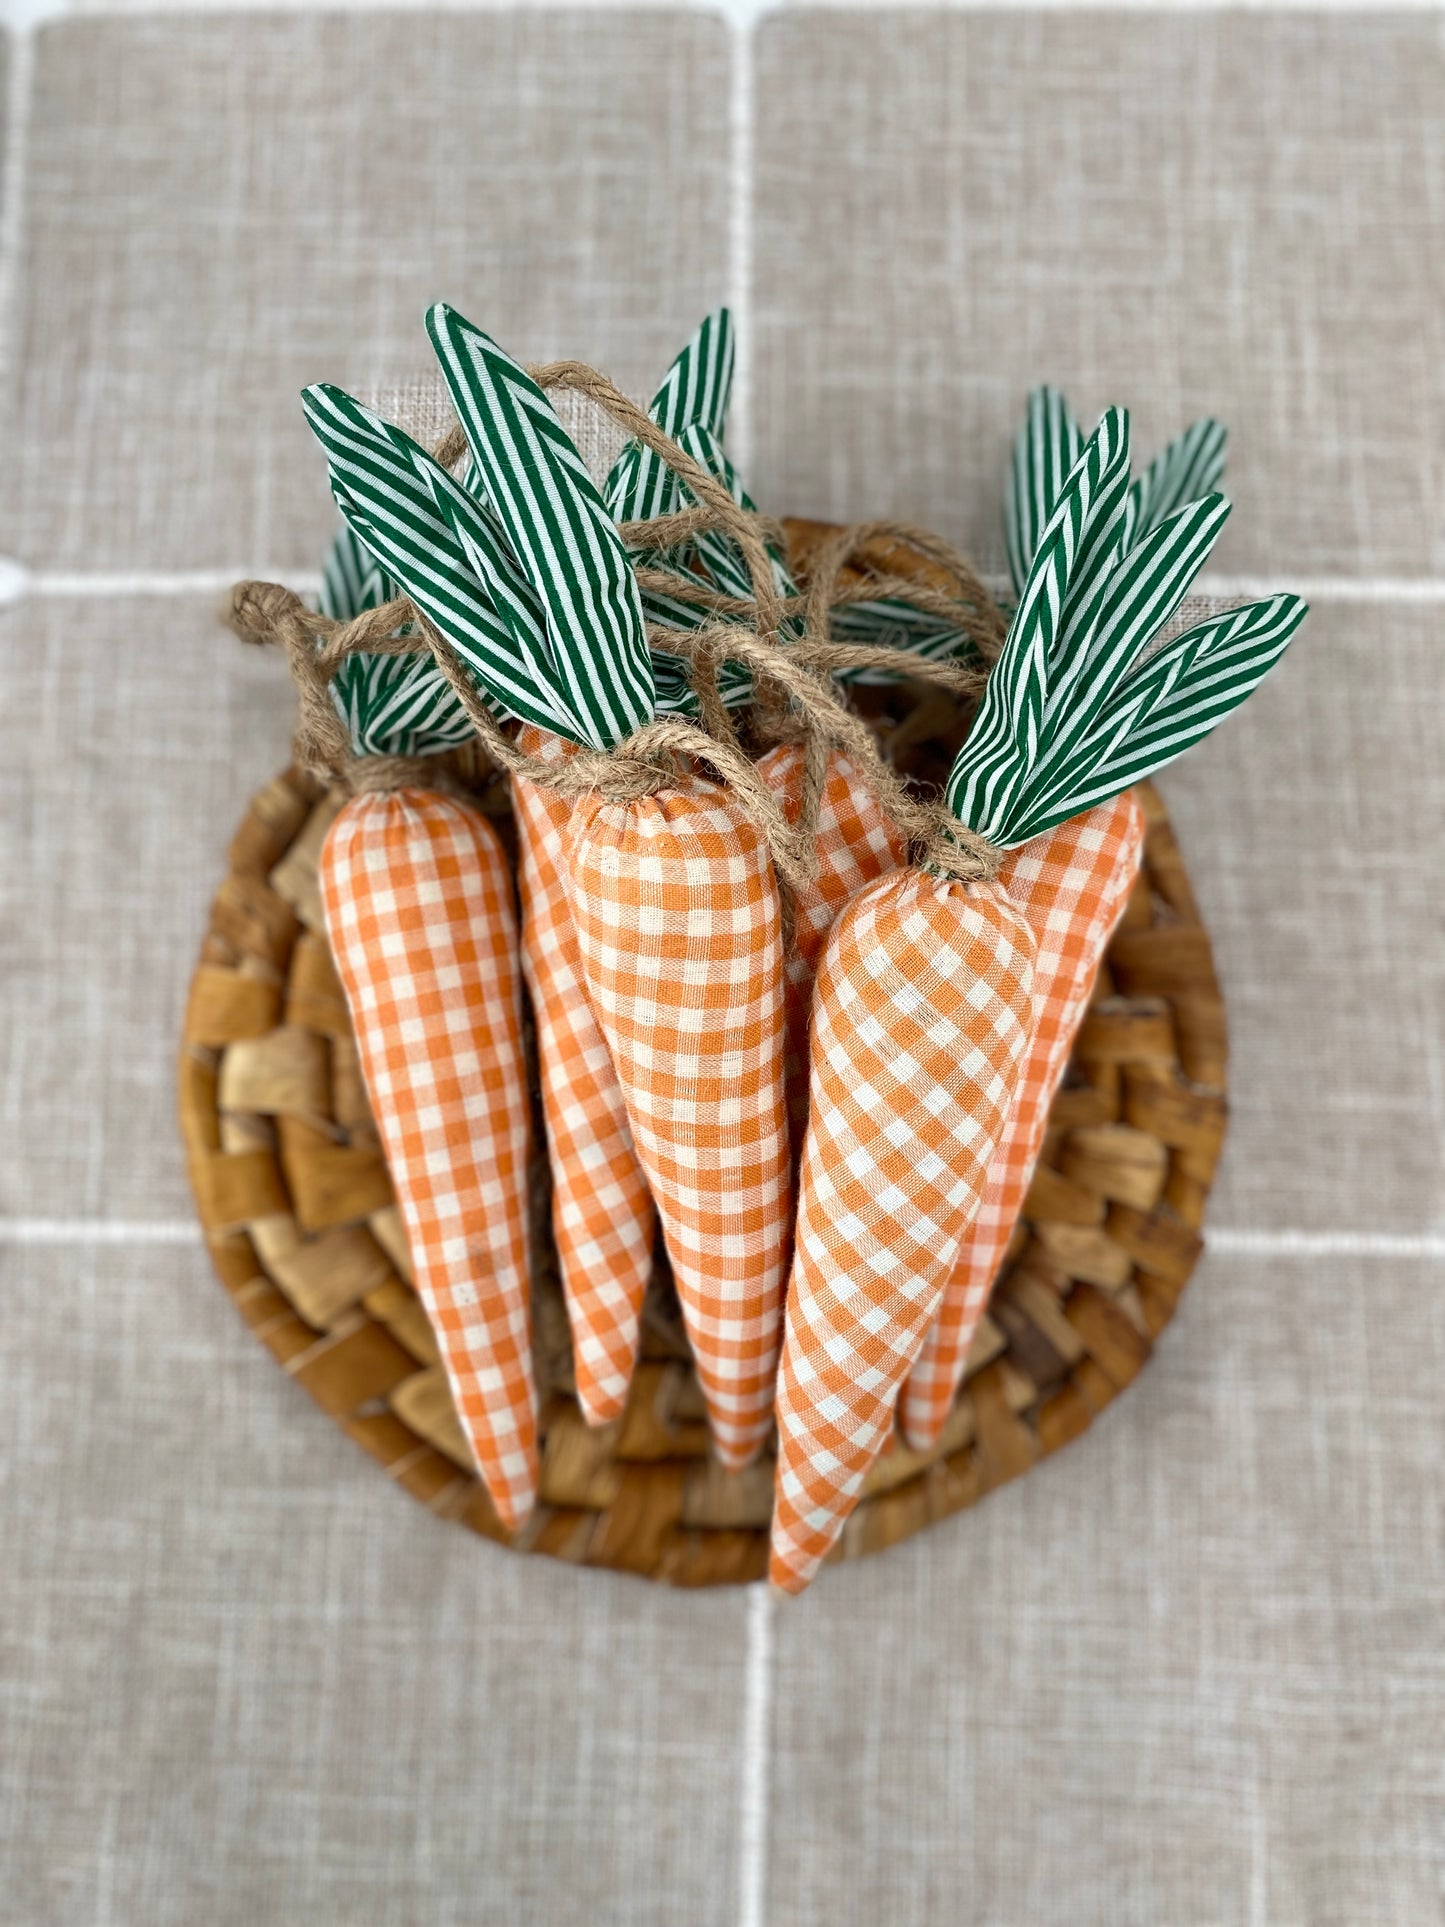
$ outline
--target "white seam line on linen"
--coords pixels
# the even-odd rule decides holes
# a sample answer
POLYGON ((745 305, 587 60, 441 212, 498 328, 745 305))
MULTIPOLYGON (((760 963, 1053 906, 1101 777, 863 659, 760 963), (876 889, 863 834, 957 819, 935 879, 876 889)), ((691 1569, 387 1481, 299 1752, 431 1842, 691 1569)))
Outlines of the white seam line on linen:
POLYGON ((248 569, 242 567, 233 569, 113 571, 23 571, 18 596, 83 599, 116 597, 179 596, 226 593, 236 582, 249 579, 281 582, 301 594, 318 592, 322 577, 318 570, 248 569))
POLYGON ((1368 1256, 1405 1259, 1445 1259, 1445 1232, 1396 1233, 1342 1230, 1251 1230, 1223 1227, 1212 1230, 1206 1222, 1202 1233, 1206 1252, 1222 1256, 1368 1256))
MULTIPOLYGON (((0 556, 0 569, 6 572, 7 591, 0 594, 0 602, 35 597, 88 599, 116 596, 177 596, 225 593, 238 579, 280 580, 300 594, 316 594, 322 580, 316 570, 211 569, 184 571, 31 571, 0 556)), ((1191 594, 1214 599, 1254 600, 1287 589, 1313 603, 1445 604, 1445 577, 1332 576, 1311 578, 1293 574, 1285 564, 1276 578, 1206 574, 1200 577, 1191 594)), ((749 387, 743 372, 747 355, 742 351, 735 383, 734 422, 746 424, 749 387)), ((990 589, 1006 589, 1004 577, 983 577, 990 589)))
MULTIPOLYGON (((1225 1258, 1445 1258, 1445 1231, 1249 1231, 1236 1226, 1206 1226, 1204 1230, 1204 1251, 1225 1258)), ((199 1245, 205 1233, 194 1218, 0 1218, 0 1245, 199 1245)), ((759 1618, 748 1625, 748 1717, 746 1749, 767 1739, 767 1670, 758 1678, 757 1667, 769 1668, 769 1626, 759 1618), (761 1704, 752 1700, 761 1691, 761 1704)), ((765 1585, 752 1595, 749 1610, 759 1615, 773 1606, 773 1597, 765 1585)), ((744 1811, 748 1811, 748 1794, 744 1794, 744 1811)))
POLYGON ((729 127, 730 147, 730 300, 737 348, 729 426, 730 449, 740 472, 749 472, 752 450, 752 412, 754 345, 752 337, 754 143, 753 76, 754 42, 752 13, 741 7, 730 11, 732 51, 729 127))
MULTIPOLYGON (((670 11, 655 0, 328 0, 328 10, 345 13, 378 11, 483 13, 509 11, 670 11)), ((1243 11, 1257 13, 1384 11, 1385 0, 1115 0, 1116 9, 1134 12, 1186 12, 1243 11)), ((17 35, 56 19, 77 20, 117 17, 116 8, 105 0, 0 0, 0 23, 17 35)), ((1018 11, 1025 0, 826 0, 830 10, 891 12, 902 10, 932 12, 1018 11)), ((678 9, 734 15, 744 11, 754 16, 794 10, 787 0, 679 0, 678 9)), ((151 0, 147 13, 198 15, 237 11, 236 0, 151 0)), ((1030 10, 1054 11, 1097 10, 1098 0, 1026 0, 1030 10)), ((318 11, 318 0, 264 0, 264 11, 303 12, 318 11)), ((1389 0, 1390 12, 1427 13, 1438 10, 1439 0, 1389 0)), ((816 0, 798 0, 799 9, 816 10, 816 0)), ((238 10, 262 11, 259 3, 238 10)))
POLYGON ((0 1245, 35 1246, 121 1245, 126 1244, 184 1246, 199 1245, 205 1235, 199 1223, 191 1219, 128 1220, 124 1219, 69 1219, 34 1217, 0 1217, 0 1245))
POLYGON ((10 52, 9 84, 6 90, 6 133, 3 156, 4 178, 0 206, 0 393, 10 394, 9 372, 19 314, 21 270, 24 243, 28 138, 33 83, 34 47, 32 35, 23 31, 15 35, 10 52))
POLYGON ((745 1691, 741 1748, 738 1927, 766 1927, 766 1890, 768 1863, 770 1787, 772 1750, 773 1620, 776 1601, 771 1587, 765 1582, 748 1587, 746 1601, 745 1691))

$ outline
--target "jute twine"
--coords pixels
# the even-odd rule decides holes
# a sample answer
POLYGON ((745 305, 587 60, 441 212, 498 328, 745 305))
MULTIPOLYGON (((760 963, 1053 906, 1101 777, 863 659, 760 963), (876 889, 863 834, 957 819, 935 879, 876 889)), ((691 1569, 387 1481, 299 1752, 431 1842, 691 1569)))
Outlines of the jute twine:
MULTIPOLYGON (((921 659, 905 649, 837 642, 830 635, 834 609, 893 597, 942 618, 967 636, 986 665, 997 658, 1005 627, 976 571, 946 543, 926 530, 888 521, 854 525, 828 537, 811 556, 803 594, 785 599, 775 582, 772 553, 782 542, 777 525, 735 503, 727 490, 600 373, 578 362, 560 362, 529 370, 541 387, 581 392, 669 466, 699 506, 622 528, 623 539, 644 558, 637 568, 638 584, 693 607, 704 620, 690 632, 649 623, 648 646, 689 660, 701 721, 655 718, 609 753, 584 748, 559 762, 526 756, 498 722, 450 644, 405 596, 344 622, 321 616, 281 585, 246 581, 234 589, 227 620, 243 640, 283 646, 299 693, 296 759, 307 770, 340 778, 355 793, 413 786, 463 788, 442 758, 356 757, 328 686, 349 655, 430 653, 460 702, 493 766, 566 795, 592 793, 631 802, 677 782, 679 757, 704 762, 731 789, 767 841, 780 879, 794 888, 816 871, 816 825, 830 751, 850 758, 885 812, 929 867, 967 882, 994 876, 1001 854, 938 804, 912 796, 881 755, 871 730, 836 695, 830 677, 848 669, 881 669, 967 697, 978 695, 987 671, 921 659), (797 741, 804 749, 803 800, 793 824, 745 751, 717 686, 722 662, 740 662, 753 673, 758 735, 766 742, 797 741), (681 542, 706 530, 723 534, 735 544, 748 572, 751 598, 730 597, 663 558, 681 542), (956 593, 876 567, 876 554, 890 546, 905 548, 946 572, 956 593)), ((448 469, 466 452, 462 429, 454 424, 431 452, 448 469)))

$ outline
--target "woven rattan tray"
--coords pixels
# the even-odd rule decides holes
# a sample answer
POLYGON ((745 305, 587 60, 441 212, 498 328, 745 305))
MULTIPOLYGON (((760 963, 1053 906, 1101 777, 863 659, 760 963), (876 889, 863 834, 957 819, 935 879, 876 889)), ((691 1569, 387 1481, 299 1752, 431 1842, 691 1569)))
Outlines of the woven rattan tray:
MULTIPOLYGON (((409 1282, 407 1254, 321 919, 314 865, 341 795, 292 770, 256 796, 229 847, 230 870, 215 899, 189 1001, 180 1069, 180 1107, 197 1205, 217 1272, 244 1319, 286 1373, 416 1501, 490 1538, 508 1541, 470 1464, 425 1315, 409 1282)), ((847 1559, 878 1551, 975 1502, 1075 1438, 1137 1375, 1170 1317, 1202 1247, 1198 1231, 1225 1130, 1225 1029, 1209 946, 1171 828, 1156 793, 1144 790, 1149 828, 1143 875, 1112 946, 1064 1088, 1008 1270, 979 1331, 966 1380, 937 1450, 923 1458, 897 1445, 874 1467, 834 1557, 847 1559)), ((546 1231, 546 1171, 533 1172, 538 1259, 533 1319, 544 1432, 540 1503, 514 1547, 690 1586, 751 1581, 765 1574, 773 1462, 730 1477, 711 1458, 703 1408, 669 1281, 660 1275, 647 1302, 643 1353, 624 1418, 602 1432, 584 1427, 573 1394, 567 1325, 546 1231)), ((916 690, 898 715, 882 714, 892 697, 870 692, 899 757, 918 774, 948 767, 948 718, 916 690)), ((479 800, 506 827, 506 792, 494 785, 479 800)))

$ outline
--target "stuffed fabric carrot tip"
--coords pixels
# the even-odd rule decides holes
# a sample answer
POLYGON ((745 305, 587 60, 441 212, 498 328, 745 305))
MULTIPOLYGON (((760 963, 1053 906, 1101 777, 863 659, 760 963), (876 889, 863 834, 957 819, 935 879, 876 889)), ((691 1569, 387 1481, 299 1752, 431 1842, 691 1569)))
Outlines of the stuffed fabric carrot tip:
POLYGON ((898 871, 863 890, 832 927, 820 964, 812 1018, 809 1109, 777 1400, 779 1442, 770 1577, 784 1591, 802 1591, 839 1537, 869 1467, 890 1436, 899 1392, 934 1320, 965 1235, 978 1214, 1035 1028, 1033 989, 1038 943, 1025 912, 987 872, 988 854, 1020 849, 1114 797, 1198 740, 1247 695, 1282 652, 1306 610, 1286 595, 1205 623, 1145 654, 1144 646, 1172 616, 1228 514, 1219 495, 1186 506, 1125 554, 1129 492, 1127 417, 1111 409, 1072 467, 1040 535, 1007 640, 947 789, 963 860, 898 871), (985 875, 965 882, 966 857, 985 875))

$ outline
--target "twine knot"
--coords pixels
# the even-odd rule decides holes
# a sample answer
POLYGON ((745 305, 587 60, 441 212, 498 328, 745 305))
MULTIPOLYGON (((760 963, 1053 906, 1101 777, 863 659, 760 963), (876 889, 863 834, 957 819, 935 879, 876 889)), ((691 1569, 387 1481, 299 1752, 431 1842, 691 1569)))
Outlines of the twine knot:
POLYGON ((942 819, 932 834, 924 840, 917 859, 921 867, 962 883, 992 881, 997 875, 1005 853, 984 838, 950 816, 942 819))

